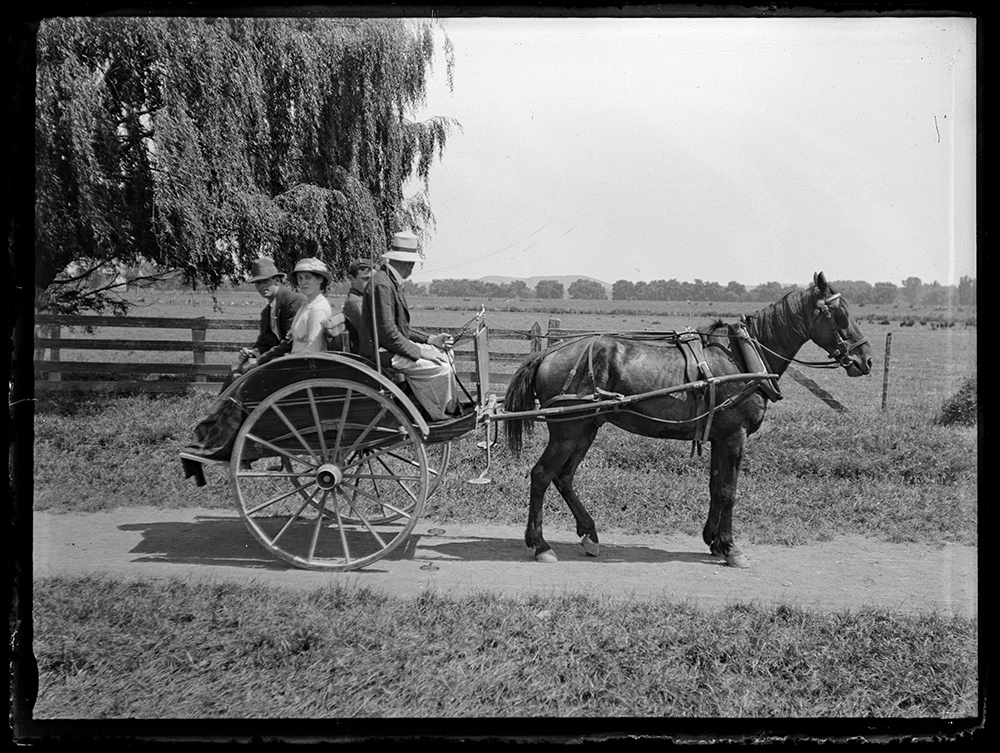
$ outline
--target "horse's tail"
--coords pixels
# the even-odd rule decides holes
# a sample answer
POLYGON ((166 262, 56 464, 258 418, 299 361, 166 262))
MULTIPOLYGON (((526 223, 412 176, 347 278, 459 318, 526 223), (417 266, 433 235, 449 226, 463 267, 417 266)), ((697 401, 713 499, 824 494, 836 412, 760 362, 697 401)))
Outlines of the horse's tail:
MULTIPOLYGON (((528 359, 521 364, 513 376, 506 390, 503 407, 508 412, 532 411, 535 406, 535 379, 540 364, 544 356, 544 352, 538 352, 530 355, 528 359)), ((507 442, 512 454, 516 457, 520 454, 523 444, 523 435, 531 433, 534 421, 524 418, 515 418, 508 420, 504 420, 507 442)))

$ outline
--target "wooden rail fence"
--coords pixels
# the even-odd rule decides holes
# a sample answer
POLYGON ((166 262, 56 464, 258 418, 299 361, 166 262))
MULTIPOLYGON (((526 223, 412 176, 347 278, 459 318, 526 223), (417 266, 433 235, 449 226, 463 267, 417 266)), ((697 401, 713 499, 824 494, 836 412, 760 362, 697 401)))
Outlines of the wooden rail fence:
MULTIPOLYGON (((221 382, 227 375, 238 350, 255 340, 258 323, 256 319, 234 319, 88 316, 80 315, 35 315, 34 363, 36 391, 178 392, 193 389, 218 390, 221 382), (81 359, 80 352, 100 351, 100 360, 81 359), (174 358, 150 359, 149 353, 174 354, 174 358), (116 331, 110 336, 99 336, 100 329, 116 331), (208 354, 220 354, 212 363, 208 354), (163 337, 150 337, 155 332, 163 337)), ((503 329, 490 331, 490 341, 519 341, 524 345, 491 350, 490 385, 502 392, 516 368, 529 353, 546 348, 547 334, 537 322, 523 332, 503 329)), ((474 379, 474 359, 471 340, 464 340, 455 347, 457 374, 467 386, 474 379)), ((437 327, 436 331, 457 335, 461 328, 437 327)))
MULTIPOLYGON (((34 365, 36 392, 77 391, 132 392, 181 392, 193 389, 218 390, 238 350, 254 341, 259 323, 255 318, 237 319, 84 316, 80 315, 35 315, 36 328, 34 365), (135 353, 189 353, 192 359, 151 362, 136 358, 135 353), (117 354, 117 358, 106 360, 88 360, 77 357, 65 358, 64 351, 98 351, 117 354), (131 336, 95 338, 89 334, 99 328, 123 330, 131 336), (129 334, 137 330, 146 334, 149 330, 175 334, 161 339, 136 339, 129 334), (76 332, 64 337, 64 328, 83 328, 87 335, 76 332), (208 362, 207 354, 225 354, 217 363, 208 362), (209 332, 227 335, 229 339, 209 339, 209 332), (243 337, 233 334, 250 331, 243 337)), ((532 352, 543 350, 553 342, 587 333, 587 330, 561 329, 559 319, 549 318, 546 331, 536 322, 525 332, 500 328, 489 332, 490 341, 512 341, 522 343, 513 350, 490 348, 490 389, 502 394, 519 364, 532 352)), ((465 340, 455 348, 456 374, 467 387, 475 380, 474 359, 471 341, 465 340)), ((817 384, 790 365, 786 373, 835 410, 848 410, 817 384)), ((460 328, 439 327, 434 329, 456 335, 460 328)))

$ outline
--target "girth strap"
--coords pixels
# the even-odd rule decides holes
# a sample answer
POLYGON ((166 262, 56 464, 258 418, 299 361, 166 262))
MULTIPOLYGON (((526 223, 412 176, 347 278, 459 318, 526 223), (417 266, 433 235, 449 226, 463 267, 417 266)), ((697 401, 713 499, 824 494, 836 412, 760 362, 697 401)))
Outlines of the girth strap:
POLYGON ((685 375, 687 382, 693 382, 705 379, 709 385, 702 395, 703 406, 702 412, 707 414, 701 428, 696 430, 695 438, 692 445, 692 455, 697 451, 700 456, 703 442, 708 441, 716 407, 716 382, 710 369, 705 356, 701 334, 697 332, 687 332, 679 335, 677 345, 683 354, 686 362, 685 375))

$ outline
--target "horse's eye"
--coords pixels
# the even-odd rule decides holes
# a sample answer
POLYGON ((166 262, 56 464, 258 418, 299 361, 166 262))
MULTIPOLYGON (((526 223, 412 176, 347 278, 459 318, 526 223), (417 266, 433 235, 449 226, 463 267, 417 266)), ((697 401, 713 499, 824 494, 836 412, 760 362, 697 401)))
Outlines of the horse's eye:
POLYGON ((830 308, 834 321, 839 328, 846 328, 849 324, 849 316, 845 306, 840 300, 834 305, 830 307, 830 308))

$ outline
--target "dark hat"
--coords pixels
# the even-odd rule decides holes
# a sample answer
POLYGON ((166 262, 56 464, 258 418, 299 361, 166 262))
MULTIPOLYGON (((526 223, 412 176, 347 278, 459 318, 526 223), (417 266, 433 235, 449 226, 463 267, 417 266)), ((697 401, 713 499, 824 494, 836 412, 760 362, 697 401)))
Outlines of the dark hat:
POLYGON ((361 260, 352 263, 349 268, 349 274, 352 278, 365 269, 372 269, 372 265, 369 261, 361 260))
POLYGON ((250 282, 256 282, 269 279, 275 277, 282 277, 284 274, 277 269, 274 262, 269 258, 263 257, 254 261, 251 268, 251 273, 250 282))

